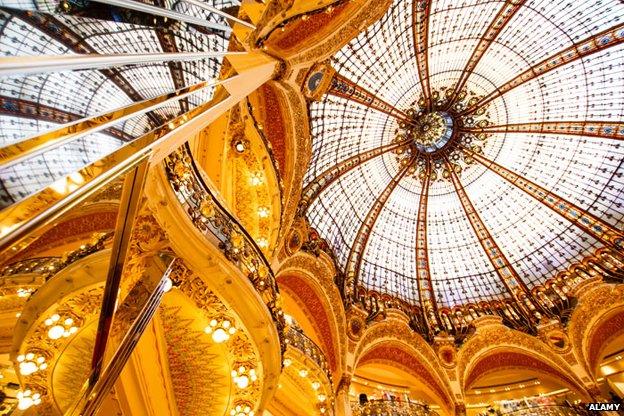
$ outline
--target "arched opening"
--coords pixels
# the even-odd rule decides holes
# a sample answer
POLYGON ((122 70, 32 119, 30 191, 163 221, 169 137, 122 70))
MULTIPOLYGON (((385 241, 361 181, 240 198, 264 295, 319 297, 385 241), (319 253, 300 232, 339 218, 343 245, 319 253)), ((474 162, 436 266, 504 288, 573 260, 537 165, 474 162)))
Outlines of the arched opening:
POLYGON ((478 358, 465 375, 464 383, 465 399, 469 415, 476 415, 486 412, 491 409, 505 413, 529 406, 568 406, 587 399, 585 392, 576 382, 539 356, 515 348, 489 352, 478 358))
POLYGON ((307 336, 319 346, 325 354, 330 368, 333 373, 338 366, 337 347, 340 341, 337 337, 337 326, 331 310, 329 300, 319 289, 298 274, 289 273, 278 276, 278 282, 282 297, 282 306, 285 314, 290 315, 307 336))
POLYGON ((382 408, 392 409, 395 405, 401 408, 405 406, 414 406, 409 411, 417 415, 420 410, 425 412, 429 409, 443 415, 450 410, 449 398, 444 391, 441 380, 432 373, 419 355, 408 346, 394 341, 379 343, 363 353, 356 364, 349 394, 352 407, 364 409, 368 406, 379 404, 382 408))
POLYGON ((617 397, 620 399, 624 398, 624 307, 621 307, 604 316, 597 324, 591 333, 587 347, 587 358, 594 377, 598 382, 599 387, 603 396, 608 399, 617 397))

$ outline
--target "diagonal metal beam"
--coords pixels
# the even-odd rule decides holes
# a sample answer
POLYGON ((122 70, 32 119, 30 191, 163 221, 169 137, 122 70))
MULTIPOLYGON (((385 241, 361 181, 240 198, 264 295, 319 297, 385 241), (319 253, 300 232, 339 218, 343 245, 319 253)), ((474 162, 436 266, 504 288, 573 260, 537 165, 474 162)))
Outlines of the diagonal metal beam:
POLYGON ((160 107, 168 103, 175 102, 194 93, 217 85, 217 81, 206 81, 156 97, 138 102, 89 117, 83 118, 75 122, 62 125, 57 128, 8 145, 0 148, 0 168, 6 167, 72 141, 87 134, 94 133, 156 108, 160 107))
POLYGON ((110 54, 66 55, 15 56, 0 58, 0 76, 24 75, 71 70, 87 70, 129 65, 141 65, 147 63, 161 63, 171 61, 185 61, 244 54, 244 52, 190 52, 182 53, 110 54))
POLYGON ((416 62, 423 95, 425 102, 425 107, 431 111, 433 106, 429 76, 428 51, 428 40, 429 22, 432 0, 418 0, 413 2, 413 32, 416 62))
POLYGON ((95 0, 96 2, 118 7, 124 8, 162 17, 200 26, 215 30, 222 31, 227 34, 232 33, 232 27, 211 22, 209 21, 195 16, 177 12, 163 7, 160 7, 132 0, 95 0))
POLYGON ((518 300, 520 294, 524 293, 528 293, 528 289, 516 271, 503 253, 478 214, 466 192, 457 174, 448 160, 445 157, 445 167, 450 173, 450 178, 459 198, 467 218, 473 229, 487 257, 507 290, 514 299, 518 300))
POLYGON ((592 137, 597 137, 618 140, 624 140, 624 123, 620 121, 619 122, 599 121, 556 121, 495 125, 489 126, 482 128, 464 128, 459 131, 476 134, 481 133, 520 133, 537 134, 568 135, 592 137))
POLYGON ((427 216, 428 200, 431 172, 431 160, 427 158, 425 170, 425 176, 422 182, 422 188, 419 200, 419 205, 417 219, 416 242, 416 247, 415 251, 416 257, 416 275, 417 285, 421 307, 428 323, 433 326, 438 326, 437 317, 437 304, 435 299, 435 295, 431 279, 430 268, 428 254, 427 223, 427 216))
POLYGON ((202 1, 196 0, 181 0, 189 4, 191 4, 201 8, 212 13, 214 13, 229 20, 233 22, 238 23, 250 29, 255 30, 256 26, 250 23, 240 19, 227 13, 202 1))
POLYGON ((175 267, 176 259, 165 253, 160 253, 159 260, 152 258, 147 261, 142 281, 134 287, 119 308, 119 312, 131 316, 136 315, 127 332, 123 334, 123 339, 115 351, 103 372, 96 377, 93 372, 79 393, 78 398, 66 412, 66 416, 89 416, 96 415, 106 397, 117 380, 145 330, 156 313, 167 288, 167 284, 171 281, 170 277, 175 267), (160 273, 156 281, 155 277, 155 273, 160 273))
MULTIPOLYGON (((21 99, 12 97, 0 96, 0 114, 21 118, 46 121, 55 123, 64 124, 76 121, 84 117, 83 116, 62 110, 36 102, 21 99)), ((110 127, 101 131, 126 142, 134 139, 134 137, 114 127, 110 127)))
POLYGON ((612 226, 572 203, 514 172, 479 154, 469 149, 464 147, 464 151, 475 160, 513 185, 526 193, 552 210, 565 218, 591 236, 604 244, 620 250, 624 249, 624 233, 612 226))
POLYGON ((352 244, 345 268, 345 274, 346 278, 344 290, 347 298, 353 297, 358 283, 360 270, 364 252, 373 229, 385 204, 398 184, 415 162, 415 156, 412 156, 401 168, 395 176, 390 181, 379 196, 378 196, 369 210, 364 220, 360 226, 352 244))
MULTIPOLYGON (((43 32, 52 39, 66 47, 73 52, 81 54, 94 54, 98 52, 86 42, 83 38, 52 15, 13 9, 3 9, 7 12, 43 32)), ((100 69, 99 71, 119 88, 133 101, 140 101, 144 98, 121 73, 118 69, 114 68, 108 69, 100 69)), ((161 125, 165 122, 157 115, 151 112, 147 114, 153 125, 152 127, 161 125)))
POLYGON ((111 256, 102 301, 92 360, 92 372, 89 383, 94 384, 99 378, 104 361, 104 356, 109 337, 112 322, 117 306, 120 284, 125 261, 130 245, 130 239, 134 222, 139 210, 143 192, 143 188, 148 170, 148 163, 146 159, 126 175, 122 192, 113 243, 111 250, 111 256))
POLYGON ((610 29, 609 29, 575 43, 571 46, 560 51, 534 65, 519 75, 499 87, 495 90, 464 110, 462 114, 471 114, 481 107, 511 90, 521 85, 564 65, 577 60, 620 44, 624 42, 624 24, 620 24, 610 29))
POLYGON ((353 101, 386 114, 400 121, 407 123, 412 123, 407 114, 381 99, 371 92, 341 75, 336 73, 332 79, 328 94, 330 94, 353 101))
POLYGON ((404 141, 381 146, 350 157, 344 160, 324 171, 305 187, 302 192, 302 196, 300 202, 300 209, 303 211, 326 189, 337 179, 355 168, 372 159, 386 153, 408 145, 409 141, 404 141))
POLYGON ((515 0, 505 2, 484 33, 472 54, 461 74, 459 79, 455 85, 453 93, 448 102, 447 108, 451 106, 463 88, 476 67, 491 45, 513 17, 516 13, 524 4, 526 0, 515 0))

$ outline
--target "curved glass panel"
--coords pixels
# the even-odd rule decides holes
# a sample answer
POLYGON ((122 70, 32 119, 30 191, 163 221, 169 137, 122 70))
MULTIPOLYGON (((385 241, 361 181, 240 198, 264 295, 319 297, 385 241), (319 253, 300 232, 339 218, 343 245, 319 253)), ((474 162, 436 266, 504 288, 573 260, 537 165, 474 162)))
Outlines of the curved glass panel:
POLYGON ((433 296, 439 307, 510 297, 508 272, 517 277, 528 289, 545 281, 607 243, 599 235, 570 221, 568 206, 588 214, 619 234, 624 222, 624 149, 620 138, 586 136, 570 128, 551 133, 541 122, 622 123, 624 119, 624 5, 616 0, 597 2, 555 2, 548 0, 528 1, 514 11, 496 33, 487 33, 491 23, 502 15, 506 2, 434 0, 427 11, 417 11, 427 16, 426 50, 419 53, 414 37, 414 2, 396 0, 384 16, 338 52, 331 61, 338 74, 395 108, 391 115, 332 94, 332 90, 310 108, 313 139, 313 157, 304 182, 311 183, 325 171, 358 154, 396 142, 400 137, 414 138, 406 153, 385 152, 358 165, 324 188, 307 209, 308 218, 333 249, 343 270, 356 263, 357 285, 416 304, 420 302, 416 274, 416 246, 427 243, 427 261, 419 266, 428 268, 433 296), (374 212, 367 226, 361 226, 374 204, 403 165, 413 163, 379 212, 374 212), (559 197, 562 202, 550 207, 533 192, 531 182, 559 197), (426 237, 417 238, 418 212, 426 212, 426 237), (593 51, 581 46, 585 43, 606 47, 593 51), (423 135, 423 127, 436 127, 436 133, 423 135), (506 168, 516 179, 500 174, 506 168), (601 33, 615 28, 610 36, 601 33), (429 194, 421 198, 424 188, 429 194))

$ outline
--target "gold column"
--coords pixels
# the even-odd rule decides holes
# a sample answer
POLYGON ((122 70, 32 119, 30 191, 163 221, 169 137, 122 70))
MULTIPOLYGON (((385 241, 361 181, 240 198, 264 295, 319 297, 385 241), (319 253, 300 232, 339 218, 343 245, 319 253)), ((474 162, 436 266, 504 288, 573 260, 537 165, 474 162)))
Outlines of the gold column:
POLYGON ((335 400, 335 416, 352 416, 352 411, 350 402, 349 397, 349 390, 352 376, 348 374, 344 374, 341 378, 336 391, 335 400))

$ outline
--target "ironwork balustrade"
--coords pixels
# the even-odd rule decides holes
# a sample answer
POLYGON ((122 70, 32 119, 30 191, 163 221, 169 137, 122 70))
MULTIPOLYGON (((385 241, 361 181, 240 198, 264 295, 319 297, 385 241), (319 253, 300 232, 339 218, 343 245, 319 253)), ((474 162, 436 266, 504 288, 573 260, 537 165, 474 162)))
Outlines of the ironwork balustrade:
POLYGON ((326 357, 324 353, 317 344, 308 337, 299 329, 293 326, 289 326, 285 332, 285 340, 286 344, 299 350, 319 366, 325 373, 331 384, 331 375, 326 357))
POLYGON ((537 406, 527 407, 511 411, 497 412, 498 415, 530 416, 597 416, 599 413, 595 411, 587 410, 584 406, 568 405, 543 405, 537 406))
POLYGON ((0 269, 0 278, 26 274, 36 274, 42 276, 46 281, 55 274, 75 262, 89 255, 104 249, 107 243, 111 241, 113 236, 112 232, 98 234, 91 242, 84 244, 77 249, 70 252, 61 257, 38 257, 25 259, 14 262, 0 269))
POLYGON ((352 405, 353 416, 436 416, 439 414, 432 410, 426 405, 422 403, 412 401, 382 400, 371 400, 363 404, 356 403, 352 405))
POLYGON ((282 345, 282 352, 285 348, 284 341, 284 331, 285 325, 283 313, 278 305, 278 289, 275 277, 268 261, 254 240, 240 223, 226 208, 218 196, 217 191, 213 190, 203 178, 201 172, 193 160, 187 143, 165 159, 166 171, 171 185, 179 201, 184 207, 186 212, 196 228, 204 234, 206 238, 221 249, 227 259, 249 278, 268 308, 276 324, 282 345))

